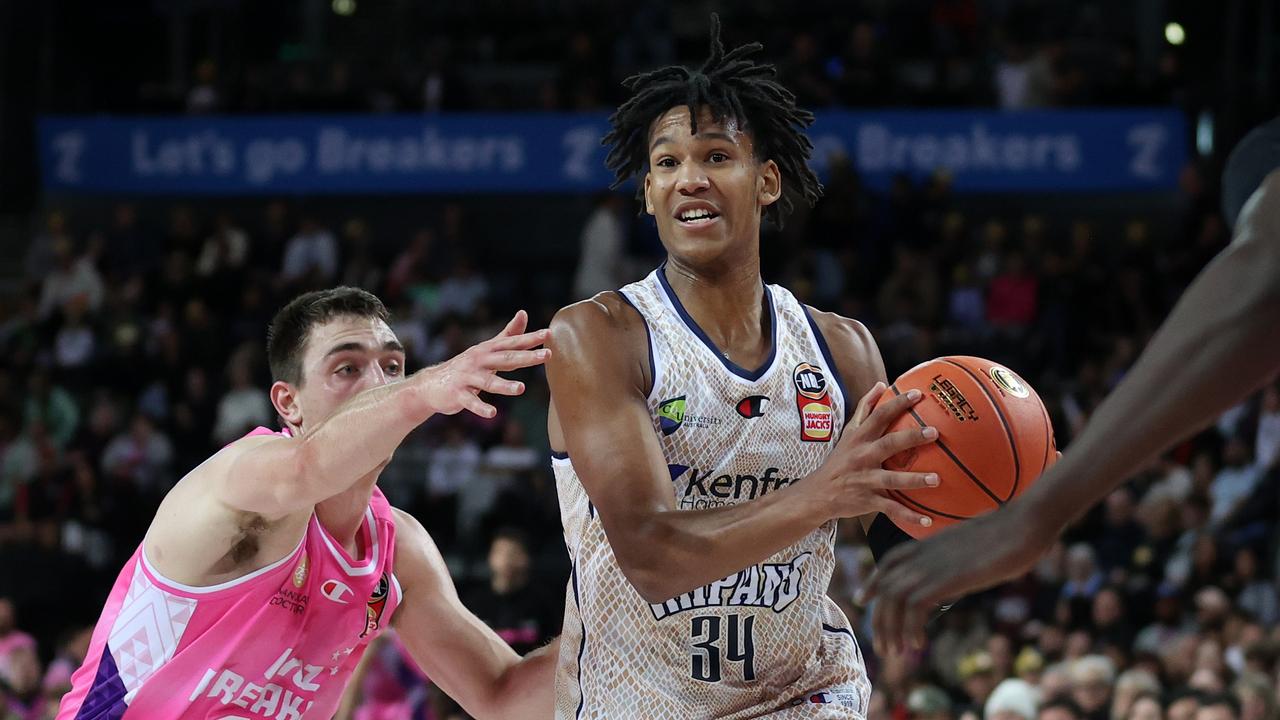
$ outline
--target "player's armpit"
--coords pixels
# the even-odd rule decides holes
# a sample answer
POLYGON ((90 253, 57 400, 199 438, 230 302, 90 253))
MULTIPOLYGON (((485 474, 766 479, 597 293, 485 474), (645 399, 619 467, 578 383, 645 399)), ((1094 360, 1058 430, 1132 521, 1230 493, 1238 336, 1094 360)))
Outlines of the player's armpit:
POLYGON ((472 716, 480 720, 507 718, 550 718, 553 714, 555 669, 559 641, 522 658, 461 603, 440 552, 421 524, 404 512, 396 509, 396 549, 395 572, 405 595, 393 618, 393 624, 414 660, 425 673, 472 716))

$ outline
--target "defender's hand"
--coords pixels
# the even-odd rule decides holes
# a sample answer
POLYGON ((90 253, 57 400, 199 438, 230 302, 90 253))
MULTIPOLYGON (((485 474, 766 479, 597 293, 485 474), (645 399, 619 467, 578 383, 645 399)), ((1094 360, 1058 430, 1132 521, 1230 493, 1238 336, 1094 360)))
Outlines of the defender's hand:
POLYGON ((864 602, 876 597, 873 616, 873 635, 877 651, 898 650, 907 646, 923 647, 923 626, 938 605, 1024 574, 1050 548, 1056 536, 1055 528, 1041 519, 1027 503, 1015 501, 1002 509, 965 521, 922 541, 902 544, 892 550, 879 565, 864 595, 864 602))
POLYGON ((472 347, 446 362, 423 370, 413 376, 413 381, 420 383, 425 401, 434 412, 453 415, 465 409, 484 418, 492 418, 497 410, 479 397, 480 392, 511 396, 523 394, 525 384, 500 377, 497 373, 543 364, 550 356, 552 350, 538 347, 546 341, 549 331, 545 329, 525 333, 528 320, 527 314, 521 309, 498 335, 472 347))

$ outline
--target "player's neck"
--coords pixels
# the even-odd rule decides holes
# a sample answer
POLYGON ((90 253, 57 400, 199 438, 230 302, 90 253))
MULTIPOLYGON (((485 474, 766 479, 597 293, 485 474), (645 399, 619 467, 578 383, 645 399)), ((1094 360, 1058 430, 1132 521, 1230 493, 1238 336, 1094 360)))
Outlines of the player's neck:
POLYGON ((329 535, 339 542, 351 557, 363 559, 370 549, 358 547, 357 535, 382 468, 379 468, 357 482, 345 492, 318 503, 315 507, 316 516, 329 535))
POLYGON ((721 269, 711 270, 689 267, 673 257, 669 259, 664 269, 667 281, 686 310, 720 350, 752 353, 752 349, 767 345, 765 324, 768 314, 764 309, 765 296, 757 256, 740 263, 734 263, 721 269))

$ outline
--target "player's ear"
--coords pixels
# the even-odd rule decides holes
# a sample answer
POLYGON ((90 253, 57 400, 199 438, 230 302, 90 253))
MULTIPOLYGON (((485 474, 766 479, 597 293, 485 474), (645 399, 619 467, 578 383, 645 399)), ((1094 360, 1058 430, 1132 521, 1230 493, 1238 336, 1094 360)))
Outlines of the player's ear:
POLYGON ((759 164, 759 173, 757 179, 757 192, 761 207, 771 205, 782 196, 780 171, 776 163, 772 160, 767 160, 759 164))
POLYGON ((277 380, 271 387, 269 394, 272 403, 278 415, 290 425, 297 426, 302 425, 302 409, 298 401, 297 389, 287 382, 277 380))
POLYGON ((651 184, 651 174, 646 172, 644 176, 643 184, 645 205, 645 212, 650 215, 655 215, 654 205, 650 196, 651 184))

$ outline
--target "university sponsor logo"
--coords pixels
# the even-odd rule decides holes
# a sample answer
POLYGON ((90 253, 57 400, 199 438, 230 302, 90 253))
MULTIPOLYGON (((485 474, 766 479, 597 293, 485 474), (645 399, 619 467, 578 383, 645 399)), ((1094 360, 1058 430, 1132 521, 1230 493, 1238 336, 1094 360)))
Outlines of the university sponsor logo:
POLYGON ((695 428, 707 428, 720 424, 722 419, 711 416, 694 414, 687 412, 687 401, 685 395, 659 402, 658 411, 659 425, 664 436, 670 436, 682 427, 695 428))
POLYGON ((658 412, 660 427, 664 436, 669 436, 676 432, 684 423, 686 404, 686 397, 682 396, 662 401, 658 407, 658 412))
POLYGON ((679 508, 684 509, 699 509, 729 505, 746 500, 751 500, 796 482, 799 478, 787 477, 778 467, 767 467, 760 474, 720 472, 716 469, 704 469, 680 465, 668 465, 674 481, 686 476, 687 484, 679 498, 679 508))
POLYGON ((752 566, 732 575, 667 601, 649 605, 656 621, 685 611, 710 607, 755 607, 770 608, 775 612, 782 612, 800 597, 804 575, 803 568, 813 554, 805 551, 786 563, 766 563, 752 566))

